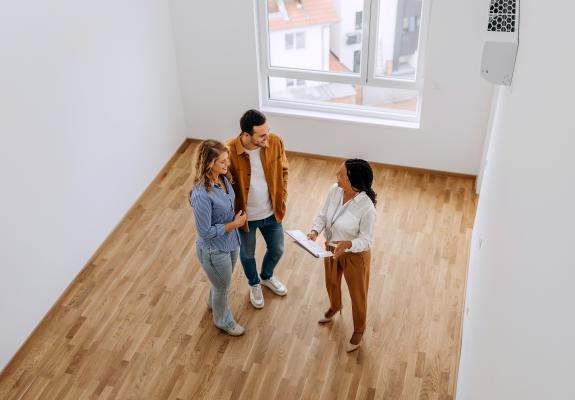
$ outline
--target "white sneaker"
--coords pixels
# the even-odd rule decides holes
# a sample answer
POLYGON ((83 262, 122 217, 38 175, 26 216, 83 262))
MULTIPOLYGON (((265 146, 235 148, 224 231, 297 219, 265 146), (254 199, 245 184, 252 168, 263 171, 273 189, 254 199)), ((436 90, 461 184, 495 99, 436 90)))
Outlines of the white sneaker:
POLYGON ((276 278, 272 276, 269 279, 261 281, 261 285, 263 285, 267 287, 271 290, 277 295, 281 296, 285 296, 287 293, 287 287, 280 281, 276 278))
POLYGON ((250 301, 253 307, 257 309, 260 309, 264 307, 264 300, 262 291, 261 286, 260 284, 255 284, 257 285, 250 286, 250 301))
POLYGON ((237 323, 231 328, 220 328, 231 336, 240 336, 244 334, 245 332, 245 328, 239 324, 237 323))

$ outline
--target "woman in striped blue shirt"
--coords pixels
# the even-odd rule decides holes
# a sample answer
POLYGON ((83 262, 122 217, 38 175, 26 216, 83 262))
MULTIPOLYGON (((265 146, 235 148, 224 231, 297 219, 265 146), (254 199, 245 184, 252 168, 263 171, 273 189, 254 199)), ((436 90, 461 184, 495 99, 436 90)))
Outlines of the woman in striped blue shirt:
POLYGON ((227 297, 234 267, 237 259, 240 242, 237 228, 245 224, 247 217, 245 212, 241 211, 234 215, 234 207, 235 195, 228 173, 228 150, 223 143, 213 140, 204 140, 199 145, 196 151, 194 162, 195 172, 194 185, 190 194, 190 200, 194 213, 198 235, 196 250, 198 258, 212 285, 210 289, 208 300, 208 308, 212 309, 214 324, 220 329, 233 336, 240 336, 245 332, 244 328, 236 322, 228 306, 227 297))

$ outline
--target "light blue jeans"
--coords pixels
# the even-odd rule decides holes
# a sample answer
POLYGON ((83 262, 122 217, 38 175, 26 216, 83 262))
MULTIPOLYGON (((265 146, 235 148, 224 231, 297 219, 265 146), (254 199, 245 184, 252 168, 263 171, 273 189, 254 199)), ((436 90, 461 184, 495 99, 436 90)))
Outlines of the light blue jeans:
POLYGON ((228 306, 227 297, 231 281, 232 275, 238 256, 238 249, 228 252, 206 247, 197 247, 197 256, 206 274, 212 285, 208 298, 208 305, 212 308, 214 324, 219 328, 226 329, 230 329, 234 327, 236 323, 228 306))

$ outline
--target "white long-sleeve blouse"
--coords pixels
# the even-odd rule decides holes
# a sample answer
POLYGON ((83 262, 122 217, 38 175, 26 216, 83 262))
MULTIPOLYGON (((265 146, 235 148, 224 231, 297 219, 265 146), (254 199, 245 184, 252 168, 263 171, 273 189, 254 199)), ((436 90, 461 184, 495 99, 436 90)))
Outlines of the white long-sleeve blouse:
POLYGON ((335 184, 330 190, 324 203, 320 211, 313 221, 312 229, 319 233, 325 230, 326 242, 335 241, 348 240, 352 242, 352 247, 348 250, 355 253, 367 250, 371 247, 376 217, 376 211, 373 203, 365 192, 360 192, 345 204, 343 204, 343 190, 335 184))

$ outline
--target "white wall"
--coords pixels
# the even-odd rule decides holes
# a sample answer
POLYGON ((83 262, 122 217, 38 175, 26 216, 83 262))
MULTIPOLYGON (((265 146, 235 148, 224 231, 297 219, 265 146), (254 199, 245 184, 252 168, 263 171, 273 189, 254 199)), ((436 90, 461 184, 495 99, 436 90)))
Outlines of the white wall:
MULTIPOLYGON (((283 135, 289 150, 348 157, 357 156, 380 162, 473 174, 478 171, 489 110, 491 86, 479 78, 482 31, 486 23, 486 5, 472 0, 434 0, 428 39, 426 80, 421 130, 413 130, 402 128, 362 125, 287 116, 270 115, 271 129, 283 135)), ((190 119, 190 137, 225 139, 239 132, 239 118, 246 109, 258 107, 257 67, 253 4, 246 2, 227 2, 224 8, 220 2, 192 2, 184 0, 171 0, 178 60, 180 67, 186 114, 190 119)))
POLYGON ((185 127, 173 45, 173 35, 168 4, 160 0, 101 0, 96 2, 20 0, 16 2, 3 2, 0 18, 0 235, 0 369, 4 366, 114 227, 185 138, 185 127))
POLYGON ((575 175, 573 101, 575 86, 575 52, 571 42, 557 39, 572 37, 572 25, 557 22, 556 13, 559 9, 562 15, 574 15, 575 5, 557 0, 546 1, 522 0, 521 7, 520 44, 512 88, 501 88, 494 120, 487 166, 484 174, 473 237, 466 304, 469 312, 464 321, 463 344, 458 383, 458 400, 575 399, 575 387, 572 382, 575 353, 575 289, 575 258, 573 253, 575 216, 575 175))

